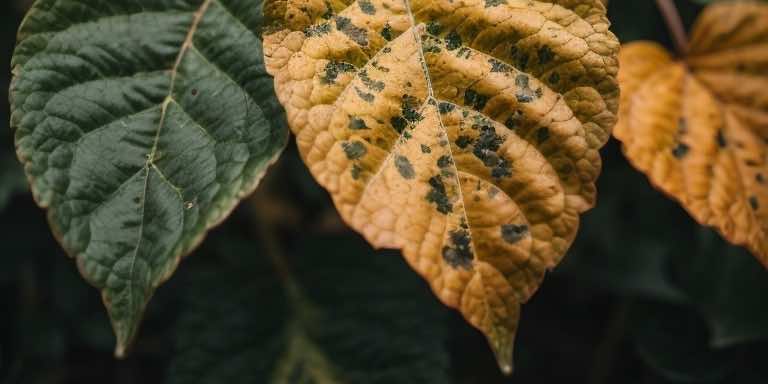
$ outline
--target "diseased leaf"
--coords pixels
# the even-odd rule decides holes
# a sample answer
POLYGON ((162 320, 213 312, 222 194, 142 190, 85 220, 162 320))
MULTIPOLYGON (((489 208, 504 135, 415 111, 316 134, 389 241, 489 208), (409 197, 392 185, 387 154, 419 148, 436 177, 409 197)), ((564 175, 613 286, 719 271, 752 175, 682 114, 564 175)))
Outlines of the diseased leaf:
POLYGON ((246 255, 230 265, 220 263, 193 271, 184 311, 176 328, 176 354, 168 372, 168 383, 193 384, 307 383, 352 384, 359 383, 380 384, 403 383, 447 384, 452 382, 449 371, 447 312, 431 299, 417 276, 407 274, 407 266, 388 252, 371 252, 361 240, 347 237, 307 236, 295 257, 282 261, 290 265, 288 274, 281 274, 269 263, 269 257, 252 244, 229 238, 220 249, 221 255, 246 255))
POLYGON ((599 148, 606 142, 615 119, 618 95, 616 78, 618 43, 609 30, 604 7, 599 0, 526 1, 521 0, 451 1, 361 0, 357 1, 273 0, 265 3, 265 12, 273 22, 264 37, 267 68, 275 77, 276 92, 285 109, 303 158, 319 183, 329 190, 342 218, 376 247, 401 248, 410 265, 428 280, 442 302, 461 311, 469 322, 486 334, 504 372, 511 372, 512 348, 521 305, 534 293, 544 275, 560 261, 576 234, 580 214, 595 204, 594 181, 600 170, 599 148))
POLYGON ((241 198, 253 190, 267 167, 283 149, 287 134, 265 70, 258 35, 262 18, 258 0, 144 0, 122 1, 92 0, 37 0, 21 26, 12 65, 14 77, 11 87, 12 123, 15 129, 17 152, 23 163, 37 203, 47 209, 52 230, 69 254, 74 257, 83 276, 101 291, 117 337, 116 355, 121 356, 136 334, 144 308, 156 287, 171 275, 181 258, 201 241, 207 230, 225 218, 241 198))
POLYGON ((623 47, 620 55, 621 69, 619 77, 622 88, 620 119, 615 132, 616 137, 623 142, 626 155, 634 165, 648 176, 653 184, 679 201, 699 223, 717 228, 728 241, 748 247, 764 264, 768 265, 768 169, 767 165, 768 119, 768 5, 749 1, 712 5, 703 12, 693 29, 688 56, 676 61, 658 44, 647 42, 632 43, 623 47))

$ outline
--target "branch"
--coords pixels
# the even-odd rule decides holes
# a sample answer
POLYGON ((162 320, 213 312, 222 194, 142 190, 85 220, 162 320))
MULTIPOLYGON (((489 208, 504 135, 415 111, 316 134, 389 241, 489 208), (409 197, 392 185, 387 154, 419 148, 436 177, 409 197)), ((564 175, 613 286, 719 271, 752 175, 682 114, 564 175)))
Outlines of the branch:
POLYGON ((686 31, 683 25, 682 20, 676 7, 673 0, 656 0, 658 6, 673 37, 673 41, 677 52, 680 56, 684 56, 687 52, 688 46, 688 39, 686 31))

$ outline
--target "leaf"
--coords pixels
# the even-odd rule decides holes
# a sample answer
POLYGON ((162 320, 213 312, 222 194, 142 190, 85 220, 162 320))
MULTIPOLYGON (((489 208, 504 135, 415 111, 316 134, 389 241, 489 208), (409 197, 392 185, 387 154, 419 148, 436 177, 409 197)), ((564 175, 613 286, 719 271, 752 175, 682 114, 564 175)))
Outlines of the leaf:
POLYGON ((649 42, 632 43, 623 47, 620 55, 621 69, 618 77, 622 87, 622 101, 615 136, 623 142, 625 153, 635 167, 645 173, 656 186, 679 201, 699 223, 714 227, 732 243, 745 246, 762 262, 768 266, 768 199, 766 159, 766 143, 768 139, 768 77, 766 55, 768 51, 768 5, 755 2, 736 2, 709 6, 700 16, 693 29, 688 56, 676 62, 660 45, 649 42))
POLYGON ((449 359, 447 347, 448 336, 446 312, 428 297, 421 281, 408 273, 405 264, 391 254, 370 251, 362 241, 345 237, 323 237, 307 236, 290 264, 291 272, 280 281, 268 257, 250 242, 228 238, 219 251, 223 255, 249 255, 229 264, 218 263, 195 270, 187 291, 185 308, 175 332, 177 352, 168 371, 168 382, 191 384, 214 383, 397 383, 451 383, 448 367, 449 359))
POLYGON ((329 190, 342 218, 376 247, 401 249, 411 266, 428 280, 442 302, 461 311, 469 322, 486 334, 504 372, 512 372, 512 349, 521 305, 534 293, 546 271, 558 264, 576 234, 580 214, 595 204, 594 181, 600 170, 599 148, 606 142, 614 122, 618 96, 616 79, 618 42, 609 31, 604 7, 600 1, 549 1, 495 0, 466 2, 377 0, 341 1, 273 0, 265 3, 265 13, 272 22, 264 38, 267 70, 274 75, 277 95, 285 109, 302 157, 319 183, 329 190))
POLYGON ((11 87, 12 116, 18 156, 22 160, 37 203, 47 210, 53 232, 70 255, 75 258, 82 275, 101 292, 117 338, 116 356, 121 356, 135 335, 144 309, 157 286, 170 277, 182 257, 202 241, 206 231, 224 219, 242 197, 250 193, 283 148, 287 134, 263 64, 261 45, 258 36, 262 18, 258 0, 155 0, 113 1, 37 0, 20 28, 12 64, 14 77, 11 87))

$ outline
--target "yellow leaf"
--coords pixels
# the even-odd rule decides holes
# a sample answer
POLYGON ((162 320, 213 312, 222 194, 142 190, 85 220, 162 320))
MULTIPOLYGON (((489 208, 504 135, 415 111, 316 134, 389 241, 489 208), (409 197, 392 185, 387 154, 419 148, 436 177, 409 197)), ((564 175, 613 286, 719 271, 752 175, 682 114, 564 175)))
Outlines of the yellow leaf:
POLYGON ((768 265, 768 185, 767 150, 768 136, 768 4, 754 2, 736 2, 712 5, 701 14, 692 31, 687 57, 676 61, 658 43, 638 42, 625 45, 621 50, 619 80, 622 88, 621 105, 615 136, 623 142, 625 154, 634 165, 648 176, 654 185, 680 201, 684 208, 700 223, 717 228, 729 241, 749 248, 764 264, 768 265))
POLYGON ((575 237, 580 214, 594 205, 595 181, 602 165, 598 151, 610 135, 618 105, 617 61, 618 41, 608 30, 605 8, 599 0, 532 1, 528 0, 360 0, 356 2, 315 0, 271 0, 264 5, 271 26, 264 35, 265 60, 303 158, 318 182, 328 189, 343 219, 374 246, 400 249, 411 266, 428 280, 435 293, 446 305, 459 309, 469 322, 486 334, 504 372, 511 372, 513 342, 521 306, 537 289, 546 271, 558 264, 575 237))

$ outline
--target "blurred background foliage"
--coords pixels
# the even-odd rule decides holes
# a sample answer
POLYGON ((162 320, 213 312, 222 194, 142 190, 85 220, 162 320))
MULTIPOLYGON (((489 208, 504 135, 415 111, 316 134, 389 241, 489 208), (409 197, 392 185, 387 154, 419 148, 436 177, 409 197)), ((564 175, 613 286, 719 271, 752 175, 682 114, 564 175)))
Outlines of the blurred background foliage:
MULTIPOLYGON (((62 252, 48 230, 44 214, 33 202, 13 152, 7 99, 0 106, 0 383, 319 383, 448 383, 471 384, 568 382, 574 384, 768 383, 768 367, 762 358, 768 354, 768 273, 746 251, 726 244, 716 233, 698 226, 678 205, 650 187, 645 177, 631 168, 614 140, 605 148, 598 207, 583 216, 582 228, 564 263, 549 275, 539 292, 524 308, 516 351, 516 371, 512 378, 501 377, 486 341, 455 312, 440 305, 423 282, 394 251, 375 251, 342 224, 325 192, 315 184, 291 145, 257 193, 243 204, 224 225, 212 232, 203 246, 186 259, 169 283, 160 288, 150 305, 137 345, 125 361, 112 359, 113 337, 97 292, 80 279, 75 266, 62 252)), ((654 1, 614 0, 608 5, 614 31, 622 41, 649 39, 672 45, 654 1)), ((5 0, 0 5, 0 65, 7 69, 0 76, 0 89, 8 89, 10 61, 17 27, 29 1, 5 0)), ((705 1, 679 0, 678 5, 685 23, 690 25, 705 1)))

